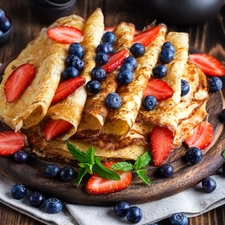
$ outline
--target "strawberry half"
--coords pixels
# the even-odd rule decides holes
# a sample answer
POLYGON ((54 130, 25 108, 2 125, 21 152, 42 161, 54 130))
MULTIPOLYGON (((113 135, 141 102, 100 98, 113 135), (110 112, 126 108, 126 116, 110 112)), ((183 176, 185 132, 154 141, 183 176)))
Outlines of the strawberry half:
POLYGON ((83 36, 84 36, 82 32, 78 29, 73 27, 65 26, 56 26, 58 27, 54 27, 47 30, 47 33, 48 37, 54 41, 64 44, 71 44, 75 42, 80 42, 83 40, 83 36))
POLYGON ((151 133, 150 138, 151 150, 153 159, 153 163, 155 166, 159 166, 162 165, 162 164, 172 150, 173 142, 174 139, 173 134, 168 128, 156 125, 153 129, 151 133))
POLYGON ((143 97, 150 95, 154 96, 158 101, 164 100, 172 97, 174 92, 172 88, 165 82, 159 79, 150 79, 146 88, 144 92, 143 97))
POLYGON ((215 58, 213 56, 206 54, 197 53, 190 55, 189 60, 190 58, 190 61, 202 70, 206 75, 217 76, 221 76, 225 75, 225 69, 221 62, 220 62, 215 58))
POLYGON ((45 139, 48 140, 54 139, 55 137, 60 135, 66 132, 70 129, 71 129, 73 125, 70 123, 66 121, 62 120, 61 119, 57 120, 50 119, 47 123, 44 130, 45 139))
POLYGON ((209 122, 205 121, 202 121, 204 122, 199 123, 194 129, 193 133, 189 138, 185 140, 185 142, 188 146, 189 147, 196 147, 202 150, 207 147, 211 143, 214 131, 212 126, 209 122))
POLYGON ((60 82, 57 88, 54 96, 52 100, 51 105, 53 105, 61 101, 66 98, 85 83, 86 79, 82 77, 78 76, 78 77, 73 78, 60 82))
POLYGON ((161 27, 159 25, 157 26, 156 26, 152 28, 146 30, 139 33, 134 36, 133 43, 140 43, 145 46, 147 46, 152 43, 155 38, 156 38, 159 33, 161 27))
POLYGON ((18 99, 30 84, 32 82, 36 75, 36 71, 34 66, 35 65, 26 63, 27 64, 23 64, 16 68, 8 78, 4 86, 4 90, 6 97, 7 102, 11 103, 18 99))
POLYGON ((21 132, 16 132, 9 130, 11 131, 4 131, 0 132, 0 155, 3 156, 7 156, 11 155, 20 150, 25 146, 26 140, 26 135, 21 132))
MULTIPOLYGON (((90 194, 97 194, 95 195, 102 194, 107 194, 120 191, 126 188, 130 185, 132 178, 132 172, 130 171, 128 172, 116 171, 119 175, 120 176, 120 180, 108 180, 100 177, 96 174, 93 174, 89 179, 86 186, 86 191, 90 194)), ((104 162, 103 165, 110 169, 113 164, 117 162, 109 161, 108 162, 104 162)))
POLYGON ((128 50, 124 50, 126 49, 119 51, 110 55, 108 62, 102 66, 105 70, 108 73, 112 72, 118 68, 123 62, 128 55, 129 55, 128 50))

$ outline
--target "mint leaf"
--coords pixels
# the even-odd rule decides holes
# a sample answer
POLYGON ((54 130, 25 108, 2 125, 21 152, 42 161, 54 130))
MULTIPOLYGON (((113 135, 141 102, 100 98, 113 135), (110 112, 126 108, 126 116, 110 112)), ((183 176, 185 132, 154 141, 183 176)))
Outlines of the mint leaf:
POLYGON ((89 162, 93 164, 94 164, 95 160, 95 150, 93 146, 92 146, 87 150, 86 155, 87 159, 89 159, 89 162))
POLYGON ((139 156, 138 157, 134 164, 134 169, 137 170, 138 170, 148 165, 151 159, 151 157, 149 153, 150 152, 145 152, 143 155, 139 156))
POLYGON ((86 175, 87 171, 85 168, 80 168, 77 175, 76 182, 77 186, 79 186, 84 176, 86 175))
POLYGON ((126 172, 129 171, 133 170, 133 165, 131 163, 125 162, 119 162, 114 164, 113 164, 111 168, 114 170, 118 170, 126 172))
POLYGON ((86 173, 87 172, 90 174, 94 173, 93 172, 93 164, 91 163, 80 163, 78 164, 81 168, 85 168, 86 169, 86 173))
POLYGON ((151 183, 147 175, 146 176, 147 169, 142 169, 144 170, 137 170, 136 172, 141 179, 148 185, 151 184, 151 183))
POLYGON ((222 154, 222 156, 225 160, 225 149, 222 154))
POLYGON ((93 166, 93 172, 95 172, 99 176, 105 179, 114 180, 120 180, 120 176, 115 172, 111 170, 110 170, 103 165, 100 160, 99 157, 95 157, 95 164, 93 166))
POLYGON ((85 163, 90 161, 89 158, 88 158, 86 153, 81 151, 74 146, 70 141, 67 141, 67 147, 69 151, 78 162, 80 162, 85 163))

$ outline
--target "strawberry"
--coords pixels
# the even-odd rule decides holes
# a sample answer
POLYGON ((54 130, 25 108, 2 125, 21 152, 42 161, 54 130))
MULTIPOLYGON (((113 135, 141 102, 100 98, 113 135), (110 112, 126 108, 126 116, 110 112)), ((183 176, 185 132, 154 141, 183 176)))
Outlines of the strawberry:
POLYGON ((188 146, 189 147, 196 147, 202 150, 207 147, 211 143, 213 134, 213 129, 212 125, 208 122, 206 121, 202 121, 204 122, 199 123, 194 129, 193 133, 189 138, 185 140, 185 142, 188 146))
POLYGON ((73 27, 65 26, 56 26, 58 27, 54 27, 47 30, 47 34, 49 38, 56 42, 58 42, 64 44, 71 44, 75 42, 80 42, 83 40, 83 36, 84 36, 82 32, 78 29, 73 27))
POLYGON ((54 139, 55 137, 64 133, 70 129, 71 129, 73 125, 70 123, 66 121, 62 120, 61 119, 57 120, 50 119, 47 123, 44 130, 45 139, 48 140, 54 139))
POLYGON ((154 96, 158 101, 164 100, 172 97, 174 92, 173 93, 173 89, 165 82, 159 79, 150 79, 146 88, 144 92, 143 97, 150 95, 154 96))
POLYGON ((213 56, 206 54, 197 53, 190 55, 189 60, 203 71, 206 75, 217 76, 221 76, 225 75, 225 69, 221 62, 220 62, 215 58, 213 56))
POLYGON ((26 136, 21 132, 16 132, 9 130, 7 131, 1 131, 0 134, 0 155, 3 156, 7 156, 11 155, 20 150, 25 146, 26 140, 26 136))
POLYGON ((142 45, 147 46, 152 43, 152 41, 156 38, 159 33, 160 29, 159 25, 152 28, 145 30, 139 33, 134 36, 133 43, 141 43, 142 45))
POLYGON ((7 101, 7 102, 11 103, 18 99, 30 84, 32 82, 36 75, 36 71, 34 65, 32 64, 25 63, 16 68, 8 78, 5 84, 4 89, 7 101))
POLYGON ((153 163, 155 166, 159 166, 162 165, 162 164, 172 150, 173 142, 174 139, 173 134, 168 128, 159 126, 160 125, 155 125, 151 133, 150 138, 151 150, 153 159, 153 163))
POLYGON ((78 77, 73 78, 60 82, 57 88, 54 96, 52 100, 51 105, 53 105, 61 101, 66 98, 71 94, 77 89, 82 86, 85 82, 86 79, 82 77, 78 76, 78 77))
POLYGON ((126 50, 124 49, 110 55, 109 60, 107 63, 102 66, 105 70, 108 73, 112 72, 120 66, 128 55, 129 55, 128 50, 126 50))
MULTIPOLYGON (((90 194, 97 194, 95 195, 102 194, 107 194, 120 191, 126 188, 130 185, 132 178, 132 172, 130 171, 128 172, 116 171, 120 176, 120 180, 110 180, 99 177, 97 174, 93 174, 89 179, 86 186, 86 191, 90 194)), ((108 162, 104 162, 103 165, 110 169, 110 167, 117 162, 110 161, 106 161, 108 162)))

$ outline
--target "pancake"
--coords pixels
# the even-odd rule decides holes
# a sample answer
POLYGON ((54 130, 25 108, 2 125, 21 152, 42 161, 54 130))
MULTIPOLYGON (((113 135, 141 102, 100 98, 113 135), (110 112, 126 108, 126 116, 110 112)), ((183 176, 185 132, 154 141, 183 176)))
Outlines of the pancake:
MULTIPOLYGON (((67 53, 68 45, 58 43, 48 38, 46 31, 48 30, 45 27, 36 38, 28 44, 26 48, 20 53, 18 57, 9 64, 5 70, 0 87, 0 117, 8 126, 17 131, 22 128, 26 129, 39 123, 45 116, 49 107, 61 77, 61 73, 64 69, 65 60, 67 53), (4 91, 4 86, 7 79, 15 69, 25 63, 29 63, 34 64, 36 71, 36 77, 20 97, 19 99, 11 103, 7 103, 4 91)), ((76 15, 72 15, 58 20, 50 26, 52 27, 61 25, 65 25, 75 27, 81 30, 83 29, 84 20, 76 15)))
POLYGON ((165 40, 165 36, 167 31, 167 27, 163 24, 162 24, 158 35, 149 46, 146 46, 145 53, 143 56, 137 58, 138 65, 134 73, 134 80, 127 85, 123 85, 119 86, 116 92, 121 96, 122 100, 122 106, 118 109, 109 111, 106 122, 103 127, 102 132, 108 134, 118 136, 121 138, 125 137, 134 123, 139 110, 141 106, 141 104, 143 93, 147 85, 149 79, 152 75, 152 70, 157 62, 160 51, 163 44, 165 40))
MULTIPOLYGON (((112 92, 115 92, 118 86, 118 82, 116 81, 116 77, 118 73, 119 69, 118 69, 108 74, 105 80, 101 82, 101 90, 97 94, 89 96, 86 103, 83 111, 82 118, 77 131, 76 135, 83 136, 97 136, 99 135, 104 124, 108 113, 108 109, 105 105, 105 99, 108 94, 112 92)), ((115 40, 114 47, 115 51, 119 51, 125 49, 129 50, 132 44, 134 35, 135 29, 134 25, 122 22, 114 29, 114 33, 116 37, 116 42, 115 40)))
MULTIPOLYGON (((78 126, 80 122, 82 113, 86 102, 87 96, 85 85, 84 85, 78 89, 64 100, 50 107, 47 113, 47 117, 56 120, 62 119, 72 124, 74 126, 69 131, 65 133, 61 136, 61 140, 66 140, 74 134, 76 133, 78 126)), ((97 9, 91 14, 85 23, 84 28, 84 38, 81 44, 84 48, 85 54, 83 59, 85 64, 85 66, 80 76, 85 77, 87 83, 91 78, 91 71, 96 65, 95 61, 96 49, 100 42, 104 31, 104 18, 101 10, 97 9)))

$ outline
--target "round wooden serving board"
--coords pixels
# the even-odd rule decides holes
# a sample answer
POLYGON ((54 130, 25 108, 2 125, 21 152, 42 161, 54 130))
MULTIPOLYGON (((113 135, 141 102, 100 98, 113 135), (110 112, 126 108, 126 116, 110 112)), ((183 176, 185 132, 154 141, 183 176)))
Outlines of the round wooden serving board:
MULTIPOLYGON (((208 121, 211 122, 214 128, 214 134, 213 141, 210 146, 203 151, 203 159, 199 164, 193 165, 188 164, 184 159, 184 155, 187 148, 182 146, 171 153, 166 161, 172 163, 174 170, 174 174, 168 178, 158 178, 155 174, 157 168, 151 165, 148 166, 148 175, 151 181, 151 185, 146 185, 134 174, 131 185, 125 190, 111 194, 105 195, 90 195, 85 192, 85 186, 86 180, 77 188, 74 180, 70 182, 63 182, 59 180, 47 178, 44 173, 46 165, 50 163, 49 161, 44 161, 35 157, 31 157, 26 164, 19 164, 11 157, 0 157, 0 172, 4 174, 16 182, 23 184, 32 190, 36 190, 44 193, 47 195, 57 197, 66 202, 78 204, 95 205, 109 205, 121 200, 125 200, 132 204, 142 203, 160 199, 170 196, 194 186, 198 183, 205 177, 213 174, 225 162, 221 155, 225 147, 225 126, 219 120, 218 116, 224 106, 225 91, 223 87, 223 91, 215 93, 210 93, 210 98, 207 104, 207 109, 209 114, 208 121)), ((0 123, 0 130, 5 129, 5 125, 0 123)))

